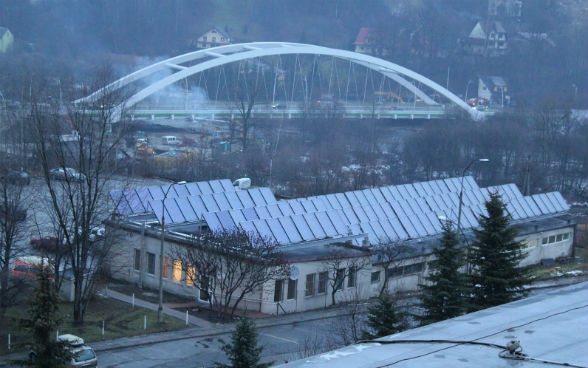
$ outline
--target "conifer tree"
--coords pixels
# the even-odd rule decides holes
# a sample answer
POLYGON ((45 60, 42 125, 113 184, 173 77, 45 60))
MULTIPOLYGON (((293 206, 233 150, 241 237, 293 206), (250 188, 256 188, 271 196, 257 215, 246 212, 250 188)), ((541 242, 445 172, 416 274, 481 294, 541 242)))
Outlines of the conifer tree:
POLYGON ((463 252, 458 246, 458 234, 453 230, 451 221, 448 221, 443 224, 443 232, 440 247, 434 249, 433 253, 436 258, 436 264, 434 269, 426 278, 427 283, 420 285, 422 293, 421 304, 424 311, 423 315, 418 317, 422 324, 427 324, 455 317, 460 315, 465 312, 466 304, 464 297, 465 293, 465 282, 463 274, 460 272, 460 268, 463 264, 463 252))
POLYGON ((231 364, 229 365, 217 363, 215 366, 225 368, 262 368, 269 367, 271 363, 265 364, 259 364, 263 347, 257 346, 258 342, 258 333, 254 321, 245 317, 238 321, 236 325, 236 329, 231 336, 231 342, 222 346, 222 348, 231 364))
POLYGON ((53 283, 52 274, 48 265, 41 265, 37 270, 37 282, 35 289, 34 299, 31 301, 27 325, 32 335, 32 343, 28 346, 30 347, 29 360, 16 362, 23 366, 46 368, 54 368, 67 367, 71 357, 71 353, 65 342, 56 341, 55 336, 55 332, 61 321, 59 310, 59 297, 56 289, 53 283))
POLYGON ((472 271, 471 280, 472 294, 473 296, 471 310, 482 309, 506 303, 521 298, 525 293, 524 287, 530 280, 528 275, 519 265, 524 256, 522 243, 515 240, 517 233, 516 228, 510 225, 511 217, 507 211, 504 203, 498 193, 490 193, 490 199, 485 203, 487 215, 481 215, 479 219, 480 229, 474 229, 475 238, 472 245, 471 254, 472 271))
POLYGON ((368 308, 367 325, 369 329, 363 331, 362 337, 367 340, 390 335, 405 330, 408 326, 406 315, 398 310, 396 301, 394 297, 387 293, 384 293, 380 296, 379 296, 376 303, 368 308))

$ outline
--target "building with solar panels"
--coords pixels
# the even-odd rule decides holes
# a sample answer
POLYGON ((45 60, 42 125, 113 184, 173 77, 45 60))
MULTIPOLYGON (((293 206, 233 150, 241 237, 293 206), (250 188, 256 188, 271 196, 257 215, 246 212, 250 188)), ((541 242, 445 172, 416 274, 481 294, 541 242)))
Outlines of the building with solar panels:
POLYGON ((118 232, 124 241, 116 242, 111 262, 112 277, 154 288, 158 287, 161 274, 165 291, 198 298, 205 303, 210 295, 187 276, 188 267, 173 256, 173 247, 189 247, 201 232, 228 232, 238 229, 254 236, 269 239, 278 246, 290 266, 290 278, 271 281, 245 299, 239 307, 270 314, 297 312, 329 306, 332 301, 328 286, 333 283, 333 272, 328 272, 335 258, 344 278, 335 296, 336 302, 376 296, 384 286, 391 292, 415 290, 434 263, 432 251, 439 243, 443 221, 459 222, 466 245, 473 229, 478 226, 477 216, 486 212, 485 205, 490 193, 499 193, 518 230, 518 239, 526 245, 526 257, 522 265, 536 264, 544 260, 572 255, 575 225, 567 204, 559 192, 523 196, 514 184, 480 188, 472 177, 452 178, 309 197, 283 200, 276 199, 269 188, 259 187, 240 188, 227 179, 147 187, 111 192, 116 220, 109 222, 110 230, 118 232), (374 249, 398 248, 392 261, 382 261, 374 249), (164 258, 160 257, 162 240, 164 258), (459 216, 460 194, 462 211, 459 216))

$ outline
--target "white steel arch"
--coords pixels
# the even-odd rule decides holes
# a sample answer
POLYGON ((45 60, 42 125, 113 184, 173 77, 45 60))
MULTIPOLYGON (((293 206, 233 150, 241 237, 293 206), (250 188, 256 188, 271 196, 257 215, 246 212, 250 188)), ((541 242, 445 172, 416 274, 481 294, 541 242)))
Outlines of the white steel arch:
POLYGON ((255 42, 251 43, 234 44, 196 51, 174 57, 155 63, 121 78, 86 97, 74 101, 75 104, 93 102, 106 93, 127 86, 136 81, 163 70, 176 70, 173 74, 167 76, 135 93, 122 104, 116 107, 113 116, 121 116, 123 106, 132 106, 154 93, 185 78, 208 69, 243 60, 267 56, 294 54, 306 54, 331 56, 358 64, 382 74, 398 83, 419 97, 427 104, 437 104, 427 94, 406 78, 416 81, 432 89, 467 112, 471 117, 477 120, 484 115, 472 108, 450 91, 433 81, 411 70, 391 62, 367 55, 349 51, 307 44, 280 42, 255 42), (199 63, 194 64, 198 59, 206 59, 199 63), (190 62, 189 66, 181 65, 190 62))

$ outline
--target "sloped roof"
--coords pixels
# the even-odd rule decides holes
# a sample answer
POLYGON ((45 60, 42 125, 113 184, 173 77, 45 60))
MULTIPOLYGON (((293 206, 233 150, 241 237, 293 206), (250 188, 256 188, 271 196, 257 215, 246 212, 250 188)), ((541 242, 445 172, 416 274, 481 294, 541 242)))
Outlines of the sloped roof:
POLYGON ((392 367, 399 368, 419 367, 428 368, 512 367, 529 368, 544 366, 559 366, 588 367, 588 340, 583 326, 588 326, 588 283, 584 282, 573 286, 544 291, 525 299, 395 334, 380 339, 376 342, 356 344, 285 364, 284 368, 319 368, 323 367, 358 368, 392 367), (500 357, 505 355, 500 347, 506 346, 512 340, 519 340, 524 353, 528 359, 511 360, 500 357))
POLYGON ((370 29, 366 27, 361 27, 354 43, 354 45, 363 45, 367 43, 367 41, 370 31, 370 29))
MULTIPOLYGON (((373 245, 413 239, 421 239, 438 235, 442 232, 441 218, 457 222, 460 192, 462 187, 462 178, 450 178, 417 183, 366 189, 311 197, 277 201, 269 188, 235 189, 229 179, 170 186, 141 188, 110 192, 119 214, 128 216, 151 213, 157 221, 161 222, 164 207, 166 223, 177 224, 200 222, 205 223, 213 231, 240 229, 273 240, 280 245, 291 245, 327 239, 352 238, 355 245, 360 245, 366 234, 373 245)), ((559 192, 523 196, 514 184, 480 188, 471 176, 465 176, 463 180, 461 227, 466 229, 478 226, 477 216, 486 213, 485 204, 491 192, 498 192, 502 197, 514 221, 523 221, 544 216, 559 214, 570 209, 559 192)))

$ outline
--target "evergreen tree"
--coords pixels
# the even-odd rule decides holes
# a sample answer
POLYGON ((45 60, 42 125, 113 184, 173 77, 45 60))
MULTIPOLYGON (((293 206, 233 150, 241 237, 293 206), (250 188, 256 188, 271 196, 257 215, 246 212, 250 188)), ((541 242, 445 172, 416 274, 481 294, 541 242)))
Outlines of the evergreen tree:
POLYGON ((521 298, 525 293, 524 287, 530 280, 528 275, 519 265, 524 257, 522 243, 515 240, 517 233, 516 228, 510 225, 511 219, 499 194, 491 192, 490 199, 485 203, 487 215, 481 215, 479 219, 480 229, 474 229, 475 238, 472 245, 471 253, 472 273, 471 278, 472 296, 472 310, 482 309, 506 303, 521 298))
POLYGON ((231 343, 222 345, 222 349, 232 364, 228 365, 217 363, 215 366, 225 368, 255 368, 253 367, 262 368, 269 367, 271 363, 265 364, 260 364, 259 362, 263 348, 257 346, 258 340, 258 333, 254 322, 248 318, 242 318, 236 325, 236 329, 231 336, 231 343))
POLYGON ((43 368, 54 368, 67 367, 71 357, 71 353, 65 342, 56 341, 55 336, 55 332, 61 321, 59 310, 59 297, 52 278, 52 274, 48 265, 41 265, 37 271, 37 282, 35 288, 34 299, 30 302, 29 317, 27 324, 32 336, 32 343, 29 344, 30 349, 29 360, 16 362, 20 365, 43 368))
POLYGON ((443 224, 443 232, 440 247, 434 249, 433 253, 437 260, 435 268, 426 278, 427 283, 420 285, 422 293, 421 301, 421 305, 424 310, 423 315, 418 317, 422 324, 427 324, 455 317, 460 315, 465 312, 466 307, 464 298, 465 292, 464 287, 465 281, 463 275, 459 270, 463 263, 463 254, 462 250, 458 248, 458 234, 453 230, 451 221, 448 221, 443 224))
POLYGON ((368 308, 367 325, 369 329, 363 331, 362 337, 367 340, 389 335, 405 330, 408 326, 406 315, 398 311, 396 300, 389 293, 384 293, 380 296, 379 296, 376 303, 368 308))

